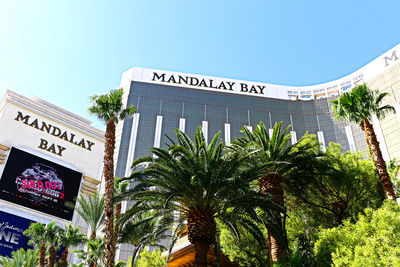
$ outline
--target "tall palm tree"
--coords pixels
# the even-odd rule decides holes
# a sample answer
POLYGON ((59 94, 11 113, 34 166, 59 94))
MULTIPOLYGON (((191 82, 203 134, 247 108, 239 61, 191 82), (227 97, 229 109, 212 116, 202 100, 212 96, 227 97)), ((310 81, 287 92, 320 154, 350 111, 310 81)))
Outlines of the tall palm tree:
POLYGON ((76 210, 90 228, 90 235, 89 239, 93 240, 96 236, 96 234, 99 229, 104 223, 105 219, 104 210, 104 197, 95 192, 93 195, 81 196, 77 199, 79 205, 76 210))
POLYGON ((92 106, 88 109, 89 113, 95 115, 106 124, 105 141, 104 164, 103 173, 105 181, 105 193, 104 197, 105 219, 105 240, 106 262, 106 266, 110 267, 114 266, 115 247, 113 242, 114 222, 113 198, 114 182, 114 160, 113 158, 115 146, 115 128, 118 121, 123 120, 137 111, 134 106, 130 105, 126 108, 123 107, 123 89, 119 89, 117 90, 112 90, 109 94, 99 95, 95 95, 91 97, 92 106))
POLYGON ((75 227, 73 227, 70 222, 70 224, 66 225, 64 229, 59 229, 58 233, 60 242, 65 248, 63 252, 62 253, 57 266, 61 267, 63 266, 67 266, 67 260, 69 252, 69 248, 72 246, 77 246, 84 243, 86 240, 86 236, 83 234, 81 234, 79 228, 75 227))
POLYGON ((41 223, 34 223, 30 225, 28 229, 24 231, 24 235, 28 236, 30 238, 28 242, 31 246, 32 245, 37 248, 39 247, 39 260, 38 265, 39 267, 43 267, 45 266, 46 246, 46 240, 45 236, 46 232, 45 225, 41 223))
MULTIPOLYGON (((284 208, 284 192, 282 186, 286 175, 296 167, 296 161, 302 160, 314 155, 310 151, 311 147, 307 146, 300 147, 295 144, 290 144, 291 136, 288 132, 290 125, 282 131, 282 122, 276 123, 273 128, 272 135, 269 136, 268 130, 261 121, 257 126, 253 133, 246 127, 242 127, 241 132, 245 135, 233 141, 230 149, 236 153, 248 149, 254 152, 250 156, 253 167, 260 170, 260 174, 254 177, 258 179, 259 192, 264 195, 270 195, 273 201, 284 208)), ((285 221, 279 213, 276 216, 276 226, 281 234, 274 232, 270 229, 268 231, 268 238, 269 258, 271 262, 275 262, 284 254, 288 251, 285 227, 285 221), (284 235, 284 239, 280 239, 280 235, 284 235)))
MULTIPOLYGON (((120 223, 119 219, 121 214, 122 208, 122 202, 120 201, 115 201, 115 197, 114 199, 115 205, 115 220, 113 236, 113 247, 117 247, 118 235, 119 235, 120 223)), ((114 186, 114 195, 119 195, 127 191, 130 182, 122 181, 121 182, 121 178, 115 177, 114 186)))
POLYGON ((230 226, 233 231, 237 230, 234 222, 229 220, 236 217, 229 214, 245 214, 252 218, 257 218, 257 208, 271 215, 278 207, 273 202, 251 189, 249 182, 253 179, 255 173, 252 169, 248 168, 247 153, 224 154, 225 144, 218 142, 220 133, 216 134, 207 147, 206 143, 200 126, 195 133, 194 142, 184 133, 176 129, 177 144, 170 145, 168 149, 154 148, 150 151, 157 157, 148 156, 137 160, 133 163, 133 168, 141 167, 146 162, 147 168, 133 172, 129 178, 137 184, 125 194, 128 200, 134 200, 135 204, 129 209, 133 214, 153 210, 155 217, 171 216, 175 216, 177 225, 186 224, 187 228, 188 240, 195 246, 195 267, 206 267, 209 247, 215 244, 216 228, 216 220, 218 219, 230 226))
POLYGON ((361 129, 364 131, 366 140, 368 147, 372 154, 374 162, 388 199, 395 200, 396 198, 381 151, 376 136, 375 132, 371 123, 372 116, 376 115, 378 119, 383 119, 389 112, 394 112, 394 108, 391 106, 382 104, 384 97, 389 93, 379 93, 379 91, 369 89, 365 83, 356 87, 352 91, 342 94, 338 99, 331 101, 333 104, 333 110, 335 114, 335 118, 341 120, 347 120, 360 125, 361 129))

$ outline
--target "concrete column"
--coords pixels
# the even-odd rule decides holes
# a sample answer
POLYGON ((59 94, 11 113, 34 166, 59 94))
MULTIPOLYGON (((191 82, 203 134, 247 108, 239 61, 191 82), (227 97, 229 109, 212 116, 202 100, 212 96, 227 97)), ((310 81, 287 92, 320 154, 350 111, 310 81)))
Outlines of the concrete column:
POLYGON ((202 121, 202 131, 205 139, 205 143, 208 144, 208 121, 202 121))
POLYGON ((350 151, 355 152, 356 150, 356 148, 353 135, 352 133, 351 126, 349 125, 347 126, 345 126, 345 131, 349 146, 350 150, 350 151))
POLYGON ((128 152, 126 165, 125 176, 126 176, 130 175, 131 169, 131 164, 133 163, 135 150, 136 143, 138 130, 138 126, 140 117, 140 113, 135 113, 133 116, 133 118, 131 132, 129 143, 129 147, 128 152))
POLYGON ((386 161, 390 161, 390 157, 389 154, 384 137, 382 129, 380 125, 380 123, 376 115, 373 115, 372 118, 373 127, 382 153, 383 159, 386 161))
POLYGON ((292 145, 296 144, 297 142, 297 136, 295 131, 293 131, 289 132, 291 133, 291 139, 292 145))
POLYGON ((185 118, 180 118, 179 123, 179 130, 183 132, 185 132, 185 118))
POLYGON ((324 153, 326 150, 326 145, 325 143, 323 131, 318 131, 317 134, 318 140, 321 145, 321 148, 324 153))
POLYGON ((230 125, 229 123, 225 123, 224 125, 225 131, 225 143, 226 145, 230 145, 231 143, 231 136, 230 125))

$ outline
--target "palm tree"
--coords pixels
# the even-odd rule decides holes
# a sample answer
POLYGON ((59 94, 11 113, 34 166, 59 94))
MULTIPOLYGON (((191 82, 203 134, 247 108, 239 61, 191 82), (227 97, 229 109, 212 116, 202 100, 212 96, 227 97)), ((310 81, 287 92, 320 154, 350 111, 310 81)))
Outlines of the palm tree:
POLYGON ((104 164, 103 173, 105 181, 105 193, 104 197, 105 219, 105 240, 106 262, 106 266, 110 267, 114 266, 114 262, 115 248, 113 240, 114 225, 113 227, 114 219, 113 202, 112 204, 114 185, 114 162, 113 157, 115 146, 115 127, 119 120, 123 120, 137 111, 134 106, 130 105, 126 108, 123 107, 123 89, 119 89, 117 90, 112 90, 109 94, 99 95, 95 95, 91 97, 92 106, 88 110, 90 114, 94 114, 101 120, 106 123, 105 141, 104 164))
POLYGON ((46 232, 45 225, 41 223, 34 223, 30 225, 28 229, 24 231, 24 235, 28 236, 30 238, 28 243, 36 248, 39 247, 39 261, 38 265, 39 267, 43 267, 45 266, 46 246, 46 232))
POLYGON ((60 242, 65 248, 61 255, 60 260, 59 258, 58 266, 67 266, 67 260, 69 252, 69 248, 72 246, 77 246, 84 243, 86 240, 86 236, 83 234, 81 234, 79 228, 75 227, 73 227, 70 222, 70 224, 66 225, 64 229, 60 229, 58 232, 60 242))
POLYGON ((132 259, 131 266, 135 266, 140 253, 144 248, 148 245, 159 247, 164 247, 160 241, 164 241, 168 238, 173 237, 167 232, 172 232, 173 217, 166 220, 160 220, 153 216, 156 212, 149 211, 147 212, 138 214, 137 216, 133 216, 129 213, 124 214, 122 218, 121 217, 123 223, 121 226, 121 230, 119 234, 119 243, 128 243, 135 247, 132 254, 132 259))
POLYGON ((76 253, 79 258, 85 261, 86 261, 87 266, 93 267, 102 266, 102 263, 104 263, 105 257, 105 244, 104 239, 101 239, 95 238, 92 240, 87 240, 87 247, 86 251, 80 249, 76 250, 73 250, 73 253, 76 253))
POLYGON ((60 245, 60 241, 58 233, 63 230, 63 229, 55 224, 55 221, 51 223, 47 224, 45 230, 45 239, 47 244, 48 242, 49 246, 49 253, 47 265, 48 267, 52 267, 55 265, 57 254, 56 248, 60 245))
MULTIPOLYGON (((258 182, 259 192, 264 195, 270 195, 273 201, 284 208, 284 192, 282 186, 286 175, 293 170, 296 166, 295 162, 304 159, 308 156, 314 156, 309 151, 311 147, 307 146, 297 146, 297 144, 290 144, 292 134, 288 134, 290 125, 282 131, 282 122, 276 123, 273 128, 272 135, 269 136, 268 130, 261 121, 253 132, 249 131, 247 127, 243 127, 241 131, 244 135, 233 141, 230 149, 236 153, 248 149, 254 152, 250 156, 253 167, 262 171, 255 178, 259 177, 258 182)), ((276 226, 280 234, 269 229, 268 232, 268 238, 269 258, 271 262, 275 262, 288 251, 285 227, 285 221, 279 213, 276 216, 276 226), (284 238, 280 238, 281 234, 284 238)))
POLYGON ((76 210, 90 228, 91 233, 89 238, 92 240, 96 237, 96 234, 99 229, 104 223, 105 219, 104 212, 104 197, 95 192, 93 195, 81 196, 76 201, 80 204, 76 210))
POLYGON ((215 244, 216 228, 216 219, 220 220, 236 231, 235 222, 229 220, 236 217, 228 214, 245 214, 252 218, 258 218, 256 208, 273 215, 273 211, 279 208, 268 199, 251 189, 249 182, 253 179, 255 173, 252 169, 248 168, 247 153, 224 154, 225 144, 218 142, 220 133, 216 134, 210 144, 207 146, 200 126, 198 127, 193 141, 184 133, 176 129, 177 144, 170 145, 168 149, 154 148, 150 151, 157 157, 150 156, 138 159, 133 164, 133 169, 148 164, 145 169, 133 172, 129 178, 137 185, 125 194, 127 200, 134 200, 135 204, 129 209, 133 214, 153 210, 155 217, 174 216, 174 212, 178 213, 175 219, 178 225, 186 224, 187 228, 188 239, 195 247, 195 267, 207 267, 207 256, 209 247, 215 244))
POLYGON ((38 250, 33 251, 29 249, 26 251, 22 248, 19 249, 19 250, 11 252, 11 258, 5 257, 1 257, 0 255, 0 266, 7 267, 34 267, 38 266, 38 250))
POLYGON ((388 199, 395 200, 396 198, 387 170, 373 127, 371 123, 372 116, 376 115, 378 119, 383 119, 389 112, 394 112, 394 108, 389 105, 382 105, 383 99, 389 93, 379 93, 379 91, 369 89, 365 83, 356 87, 352 91, 342 94, 338 99, 331 101, 333 104, 333 110, 335 114, 335 118, 341 120, 347 120, 355 123, 359 125, 365 134, 367 144, 373 156, 373 159, 388 199))

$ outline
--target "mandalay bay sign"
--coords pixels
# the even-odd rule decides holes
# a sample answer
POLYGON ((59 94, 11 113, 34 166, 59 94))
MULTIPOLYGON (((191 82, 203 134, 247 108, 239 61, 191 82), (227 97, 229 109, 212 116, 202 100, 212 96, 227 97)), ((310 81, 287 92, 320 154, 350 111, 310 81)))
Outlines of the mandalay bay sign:
MULTIPOLYGON (((28 126, 38 130, 51 136, 59 138, 62 142, 66 142, 74 145, 88 151, 92 151, 92 147, 96 144, 82 137, 79 137, 73 133, 62 129, 45 121, 39 119, 32 116, 28 114, 24 114, 20 111, 17 111, 17 114, 14 120, 28 126)), ((49 142, 46 138, 40 138, 38 148, 45 150, 59 156, 63 156, 63 152, 67 149, 62 145, 58 144, 49 142)))
POLYGON ((166 83, 173 85, 186 85, 190 86, 203 88, 216 90, 237 91, 243 93, 259 95, 263 95, 266 86, 262 85, 254 85, 242 82, 226 81, 218 81, 215 79, 205 78, 201 78, 193 76, 170 74, 153 72, 152 81, 166 83))

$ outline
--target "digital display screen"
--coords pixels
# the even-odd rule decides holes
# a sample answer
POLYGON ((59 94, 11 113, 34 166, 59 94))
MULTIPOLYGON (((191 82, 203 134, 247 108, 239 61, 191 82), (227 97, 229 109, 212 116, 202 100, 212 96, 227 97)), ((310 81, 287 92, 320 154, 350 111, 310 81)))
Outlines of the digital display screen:
POLYGON ((30 224, 35 222, 30 220, 17 216, 1 211, 0 212, 0 255, 5 256, 11 256, 11 252, 17 250, 21 248, 28 249, 33 249, 28 244, 28 237, 24 236, 23 233, 25 230, 29 228, 30 224))
POLYGON ((0 180, 0 198, 7 201, 68 220, 72 220, 74 210, 65 206, 66 201, 75 204, 75 200, 78 194, 82 177, 82 173, 76 171, 19 149, 13 147, 10 152, 0 180))

